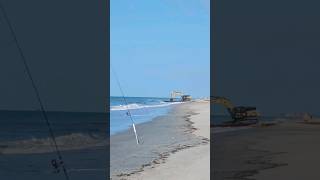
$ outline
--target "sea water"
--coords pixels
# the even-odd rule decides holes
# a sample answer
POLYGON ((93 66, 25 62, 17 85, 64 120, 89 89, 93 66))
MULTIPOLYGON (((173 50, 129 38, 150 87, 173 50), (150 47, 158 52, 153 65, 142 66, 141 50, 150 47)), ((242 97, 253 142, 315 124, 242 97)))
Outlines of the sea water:
POLYGON ((141 97, 110 97, 110 135, 132 128, 132 123, 131 119, 129 115, 131 114, 132 119, 134 123, 138 124, 150 121, 154 118, 158 116, 165 115, 170 111, 170 109, 176 105, 182 102, 164 102, 169 99, 167 98, 141 97))
MULTIPOLYGON (((51 136, 47 125, 41 111, 0 111, 0 179, 18 179, 47 180, 64 179, 62 172, 56 174, 56 170, 51 164, 52 160, 57 159, 57 155, 53 146, 51 136)), ((72 179, 82 180, 93 179, 105 179, 105 172, 107 168, 106 162, 109 155, 107 152, 107 145, 106 141, 107 137, 107 113, 63 112, 46 112, 55 137, 56 142, 72 179), (89 171, 81 171, 84 169, 89 171)))
MULTIPOLYGON (((0 150, 8 144, 13 145, 14 142, 16 146, 21 147, 21 152, 26 147, 48 144, 51 144, 51 137, 49 129, 41 111, 0 111, 0 120, 1 124, 0 129, 0 150)), ((79 142, 78 146, 83 145, 84 141, 90 143, 89 139, 93 140, 106 138, 107 134, 106 132, 107 126, 107 113, 68 112, 46 112, 51 128, 55 137, 59 144, 70 143, 67 141, 79 142)))

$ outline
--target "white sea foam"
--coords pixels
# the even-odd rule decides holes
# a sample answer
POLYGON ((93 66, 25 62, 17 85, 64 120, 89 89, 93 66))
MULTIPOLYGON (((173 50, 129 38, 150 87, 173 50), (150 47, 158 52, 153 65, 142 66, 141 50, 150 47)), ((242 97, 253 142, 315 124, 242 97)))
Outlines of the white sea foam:
POLYGON ((134 103, 126 105, 112 106, 110 108, 111 111, 119 111, 136 109, 149 108, 165 107, 168 106, 178 104, 184 103, 182 102, 160 102, 160 104, 150 105, 138 104, 134 103))
MULTIPOLYGON (((34 138, 30 139, 22 140, 7 142, 1 142, 0 145, 0 154, 18 154, 41 153, 52 152, 54 151, 52 139, 50 138, 34 138)), ((77 133, 61 136, 56 137, 56 141, 58 146, 60 150, 65 150, 80 149, 97 146, 101 146, 106 144, 105 138, 103 138, 97 135, 93 135, 77 133)))

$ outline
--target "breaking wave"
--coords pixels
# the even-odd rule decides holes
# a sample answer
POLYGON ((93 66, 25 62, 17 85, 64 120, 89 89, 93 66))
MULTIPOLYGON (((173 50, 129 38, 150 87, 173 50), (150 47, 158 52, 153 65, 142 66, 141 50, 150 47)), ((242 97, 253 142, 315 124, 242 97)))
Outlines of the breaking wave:
POLYGON ((119 111, 136 109, 149 108, 165 107, 168 106, 176 104, 180 104, 184 102, 162 102, 164 101, 160 102, 160 104, 150 105, 140 104, 134 103, 126 105, 111 106, 110 109, 112 111, 119 111))
MULTIPOLYGON (((5 142, 0 142, 0 154, 23 154, 40 153, 44 153, 53 152, 54 150, 53 146, 53 142, 51 138, 33 138, 31 139, 21 140, 5 142)), ((55 138, 58 146, 61 151, 68 150, 81 149, 90 147, 101 146, 105 146, 107 142, 105 138, 98 135, 92 134, 73 133, 68 135, 60 136, 55 138)))

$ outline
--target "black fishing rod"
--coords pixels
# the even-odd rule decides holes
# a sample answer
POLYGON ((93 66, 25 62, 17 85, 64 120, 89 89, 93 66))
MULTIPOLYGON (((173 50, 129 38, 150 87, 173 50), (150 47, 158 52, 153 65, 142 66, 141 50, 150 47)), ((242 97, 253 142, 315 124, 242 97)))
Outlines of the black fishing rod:
POLYGON ((135 123, 132 117, 132 115, 129 109, 127 100, 126 99, 124 92, 122 89, 120 82, 116 73, 114 69, 110 63, 111 69, 115 77, 116 81, 121 93, 123 101, 125 102, 125 104, 127 111, 127 115, 129 116, 132 123, 132 125, 134 132, 136 140, 136 142, 139 146, 140 143, 140 140, 139 140, 137 132, 135 127, 135 123))
POLYGON ((66 168, 60 151, 57 144, 53 129, 49 120, 46 112, 41 99, 40 94, 38 90, 35 82, 32 75, 24 54, 20 45, 18 41, 12 25, 8 17, 3 5, 1 1, 0 2, 0 9, 7 24, 9 28, 11 34, 18 50, 22 62, 25 68, 25 70, 31 82, 33 88, 42 113, 43 117, 44 118, 50 134, 51 138, 53 142, 58 159, 58 161, 54 158, 51 162, 52 166, 56 169, 56 173, 57 172, 61 171, 58 169, 61 167, 65 176, 65 179, 68 180, 70 179, 66 168))

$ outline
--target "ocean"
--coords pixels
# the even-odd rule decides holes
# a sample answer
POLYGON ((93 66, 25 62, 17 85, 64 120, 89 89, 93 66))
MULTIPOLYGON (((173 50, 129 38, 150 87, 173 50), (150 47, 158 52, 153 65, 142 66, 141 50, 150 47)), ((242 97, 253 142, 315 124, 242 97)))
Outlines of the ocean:
POLYGON ((154 118, 158 116, 166 115, 174 105, 182 103, 180 102, 164 102, 169 99, 167 98, 143 97, 126 97, 127 105, 122 97, 116 97, 112 96, 114 97, 110 97, 110 135, 113 135, 122 131, 128 130, 132 127, 132 123, 130 118, 127 114, 128 110, 129 110, 135 123, 138 124, 150 121, 154 118))
MULTIPOLYGON (((46 123, 40 111, 0 111, 0 179, 29 179, 38 180, 45 179, 49 180, 58 179, 63 179, 63 173, 56 173, 50 162, 57 157, 46 123)), ((105 177, 107 166, 106 161, 108 157, 107 149, 107 113, 64 112, 48 112, 47 115, 55 135, 56 141, 70 175, 74 179, 101 179, 105 177)))

